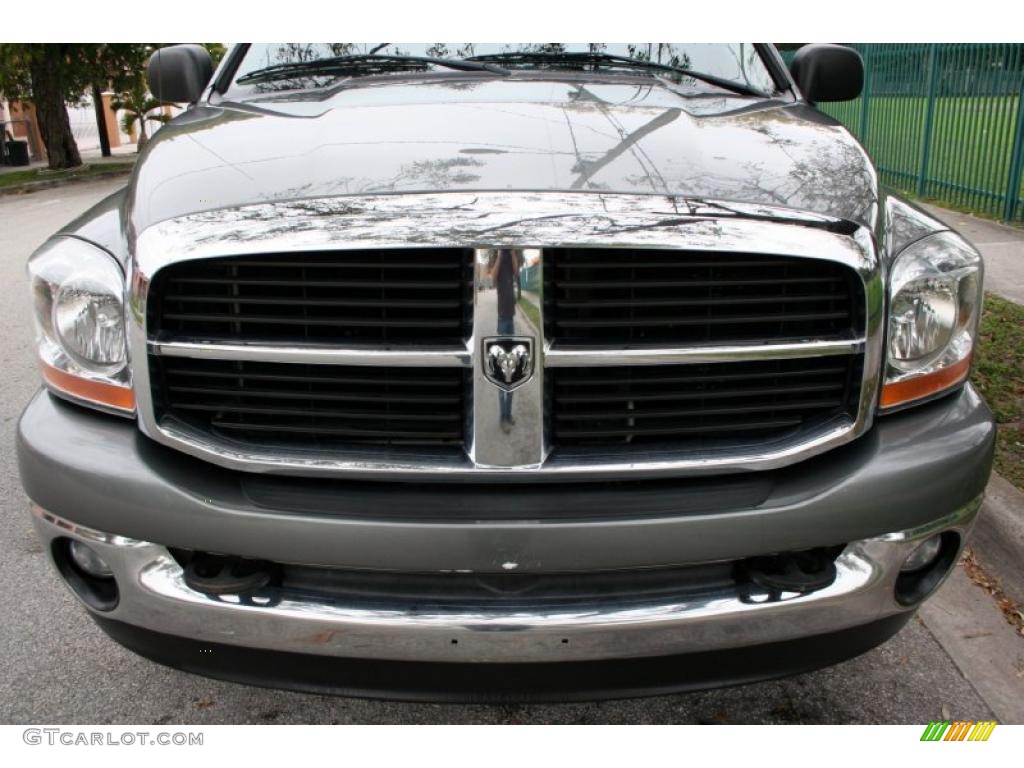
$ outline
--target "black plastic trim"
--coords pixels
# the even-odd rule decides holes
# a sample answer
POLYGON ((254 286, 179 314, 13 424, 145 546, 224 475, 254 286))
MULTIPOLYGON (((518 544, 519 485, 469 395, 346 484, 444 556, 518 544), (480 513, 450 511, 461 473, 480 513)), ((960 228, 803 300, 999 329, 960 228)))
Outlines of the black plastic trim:
POLYGON ((211 92, 221 95, 225 94, 230 86, 238 67, 252 43, 236 44, 227 54, 227 58, 220 73, 215 76, 212 87, 211 92))
POLYGON ((569 701, 638 697, 743 684, 810 671, 860 655, 895 635, 914 613, 906 612, 844 631, 745 648, 709 651, 678 656, 600 661, 517 664, 485 664, 384 661, 319 656, 264 650, 200 641, 158 633, 94 615, 94 620, 114 640, 146 658, 188 672, 246 684, 342 696, 412 701, 499 702, 569 701))
POLYGON ((64 537, 58 537, 51 542, 51 556, 58 571, 72 591, 86 604, 94 610, 106 612, 114 610, 119 602, 119 590, 115 578, 100 578, 84 572, 73 562, 69 550, 71 540, 64 537))
POLYGON ((954 565, 961 550, 961 536, 956 531, 946 531, 941 534, 941 546, 938 556, 923 569, 907 573, 901 572, 896 580, 895 597, 899 605, 912 606, 921 603, 940 585, 954 565))
POLYGON ((793 83, 781 57, 772 44, 756 43, 754 46, 773 79, 779 93, 793 93, 793 83))

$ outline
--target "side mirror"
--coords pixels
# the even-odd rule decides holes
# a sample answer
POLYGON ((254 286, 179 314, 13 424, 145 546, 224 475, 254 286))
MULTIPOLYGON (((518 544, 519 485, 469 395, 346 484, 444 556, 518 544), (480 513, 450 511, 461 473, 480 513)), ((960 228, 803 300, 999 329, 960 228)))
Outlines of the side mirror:
POLYGON ((851 48, 832 44, 809 44, 798 49, 790 64, 790 72, 807 101, 811 103, 853 100, 861 94, 864 83, 864 63, 860 54, 851 48))
POLYGON ((195 44, 184 44, 158 49, 150 57, 147 67, 147 79, 150 92, 158 100, 162 102, 193 103, 197 101, 212 76, 214 67, 210 55, 202 46, 195 44))

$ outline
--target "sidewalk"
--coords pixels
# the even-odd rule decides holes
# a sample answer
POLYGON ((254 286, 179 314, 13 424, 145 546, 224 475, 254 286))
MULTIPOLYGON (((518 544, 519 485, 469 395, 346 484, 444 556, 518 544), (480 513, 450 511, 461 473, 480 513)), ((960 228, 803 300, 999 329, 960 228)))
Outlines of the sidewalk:
POLYGON ((928 204, 920 204, 924 209, 966 237, 983 255, 986 269, 985 282, 986 289, 1019 304, 1024 304, 1024 230, 967 214, 963 214, 928 204))

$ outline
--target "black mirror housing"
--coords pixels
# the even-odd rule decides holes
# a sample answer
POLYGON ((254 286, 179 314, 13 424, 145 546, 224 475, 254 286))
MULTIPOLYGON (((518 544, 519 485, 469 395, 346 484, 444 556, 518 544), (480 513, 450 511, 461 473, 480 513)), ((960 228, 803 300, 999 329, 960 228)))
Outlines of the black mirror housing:
POLYGON ((147 65, 147 80, 150 91, 156 99, 162 102, 193 103, 199 99, 212 76, 214 69, 212 59, 206 49, 196 44, 182 44, 159 49, 152 54, 147 65))
POLYGON ((809 103, 855 100, 861 93, 864 85, 864 60, 858 52, 846 46, 831 44, 809 44, 798 49, 790 64, 790 73, 809 103))

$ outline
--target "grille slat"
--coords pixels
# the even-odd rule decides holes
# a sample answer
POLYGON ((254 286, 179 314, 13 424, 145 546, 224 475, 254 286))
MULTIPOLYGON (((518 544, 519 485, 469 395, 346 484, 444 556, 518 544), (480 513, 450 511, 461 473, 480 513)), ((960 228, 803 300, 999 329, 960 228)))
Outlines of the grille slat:
MULTIPOLYGON (((633 288, 694 287, 738 286, 791 285, 832 283, 837 281, 832 277, 802 277, 775 280, 767 279, 762 280, 737 278, 727 279, 679 280, 629 280, 629 286, 633 288)), ((612 290, 617 289, 606 279, 587 281, 573 281, 571 285, 558 286, 564 290, 594 288, 612 290)), ((672 265, 662 265, 661 270, 672 265)), ((616 279, 614 275, 609 275, 612 280, 616 279)))
MULTIPOLYGON (((707 415, 723 415, 754 414, 766 411, 776 412, 795 411, 810 411, 816 409, 832 409, 842 404, 840 397, 827 400, 820 400, 768 405, 743 405, 731 407, 718 406, 709 408, 665 409, 645 411, 635 410, 630 412, 630 419, 668 418, 707 415)), ((591 412, 582 411, 569 414, 558 414, 554 417, 558 420, 571 421, 608 420, 608 413, 604 410, 591 412)))
MULTIPOLYGON (((678 299, 680 298, 651 299, 583 301, 565 300, 558 300, 558 307, 577 309, 597 306, 606 307, 677 307, 700 306, 724 306, 772 303, 779 301, 778 294, 752 297, 712 298, 678 299)), ((790 296, 785 299, 790 303, 802 303, 829 300, 841 300, 845 301, 845 297, 832 294, 817 294, 804 296, 790 296)))
MULTIPOLYGON (((385 377, 372 375, 364 376, 355 375, 335 376, 327 376, 319 374, 313 374, 306 376, 295 374, 246 373, 246 380, 304 383, 317 383, 337 385, 362 384, 377 386, 387 385, 394 388, 405 387, 416 389, 435 386, 450 386, 449 380, 444 377, 431 376, 432 371, 426 370, 416 381, 404 382, 396 382, 385 377)), ((167 374, 208 378, 237 380, 237 374, 229 371, 187 369, 183 368, 167 368, 167 374)), ((373 371, 373 369, 351 369, 361 372, 365 370, 373 371)))
POLYGON ((238 267, 279 267, 308 269, 309 268, 330 268, 341 264, 349 268, 391 268, 425 270, 432 269, 453 269, 451 264, 409 260, 400 262, 384 260, 380 261, 361 261, 347 258, 343 261, 339 261, 334 263, 321 261, 305 261, 301 259, 291 259, 277 260, 260 258, 256 259, 236 259, 232 260, 232 265, 238 267))
POLYGON ((208 411, 220 414, 227 413, 258 415, 291 416, 311 416, 324 419, 338 419, 396 421, 446 421, 452 423, 458 422, 458 417, 441 416, 426 414, 404 414, 396 415, 376 413, 362 413, 350 411, 337 411, 318 409, 292 409, 276 407, 248 406, 232 406, 173 403, 172 408, 183 411, 208 411))
MULTIPOLYGON (((800 418, 790 418, 761 421, 751 421, 740 424, 736 423, 726 424, 704 424, 697 426, 657 427, 644 430, 644 435, 657 437, 699 434, 703 436, 742 432, 746 433, 758 431, 794 427, 802 423, 800 418)), ((564 438, 589 439, 611 437, 635 438, 638 430, 634 428, 600 430, 562 429, 559 434, 564 438)))
POLYGON ((217 278, 198 278, 169 278, 171 284, 192 285, 211 285, 293 287, 368 288, 419 288, 445 290, 459 287, 459 282, 453 280, 445 281, 404 281, 400 280, 390 281, 349 281, 327 280, 249 279, 217 278))
POLYGON ((393 300, 389 302, 369 299, 361 300, 306 299, 261 297, 247 298, 234 296, 224 297, 171 295, 164 298, 169 302, 223 304, 239 304, 297 306, 358 307, 371 307, 390 306, 404 308, 428 308, 449 309, 460 305, 459 300, 393 300))
MULTIPOLYGON (((268 326, 278 325, 301 326, 351 327, 386 328, 422 328, 423 319, 383 319, 340 317, 313 318, 309 317, 282 317, 270 315, 252 315, 246 316, 228 313, 211 313, 207 314, 195 313, 165 313, 162 317, 166 320, 177 320, 187 322, 205 321, 228 324, 241 323, 260 324, 268 326)), ((453 320, 439 321, 434 319, 433 326, 440 328, 460 328, 460 321, 453 320)))
MULTIPOLYGON (((727 317, 704 317, 684 318, 680 317, 662 318, 641 318, 633 317, 627 321, 631 327, 663 326, 669 324, 675 327, 684 326, 705 326, 734 324, 739 325, 778 322, 780 318, 776 313, 727 317)), ((585 320, 564 320, 559 323, 564 328, 612 328, 621 326, 623 321, 618 319, 589 319, 585 320)), ((790 313, 785 316, 786 322, 792 322, 836 319, 848 316, 848 312, 824 312, 820 313, 790 313)))
MULTIPOLYGON (((645 384, 685 384, 709 382, 720 383, 741 380, 755 380, 768 378, 777 379, 793 378, 798 377, 802 378, 807 376, 806 371, 800 370, 790 371, 750 372, 732 374, 720 373, 697 375, 685 375, 667 376, 656 374, 644 377, 645 384)), ((556 385, 565 389, 592 386, 602 387, 615 384, 633 384, 633 378, 623 378, 603 377, 597 381, 573 380, 569 382, 556 382, 556 385)), ((821 369, 816 372, 820 375, 845 375, 846 367, 831 367, 821 369)))
POLYGON ((637 389, 646 383, 641 379, 630 383, 622 392, 614 394, 590 394, 582 396, 560 396, 558 401, 565 404, 627 401, 696 400, 705 399, 710 395, 718 399, 726 399, 748 397, 762 397, 781 394, 803 394, 813 392, 827 392, 844 389, 845 380, 829 383, 813 385, 805 384, 789 387, 783 387, 729 390, 678 391, 674 388, 670 391, 660 390, 656 391, 637 389))
MULTIPOLYGON (((644 261, 640 259, 620 259, 612 261, 589 261, 585 258, 575 257, 571 263, 564 263, 554 264, 555 268, 560 270, 589 269, 595 268, 628 270, 636 268, 659 267, 664 267, 666 263, 679 258, 679 252, 673 251, 666 259, 654 261, 644 261)), ((733 257, 728 262, 728 266, 737 267, 767 267, 788 265, 790 261, 783 259, 760 258, 745 260, 733 257)), ((686 266, 692 268, 722 267, 723 263, 722 258, 716 258, 712 260, 701 260, 687 256, 686 266)))
MULTIPOLYGON (((459 397, 452 397, 399 393, 393 393, 381 395, 349 394, 340 394, 317 392, 317 399, 323 401, 372 402, 389 402, 397 397, 406 402, 440 404, 450 404, 461 401, 459 397)), ((308 399, 308 393, 277 391, 264 389, 258 390, 177 386, 168 386, 167 391, 174 392, 196 394, 229 395, 235 397, 246 397, 286 399, 308 399)))
MULTIPOLYGON (((362 442, 408 444, 414 444, 407 431, 397 430, 380 430, 349 428, 334 428, 321 425, 313 426, 296 425, 289 423, 275 423, 265 424, 245 422, 231 422, 215 419, 210 422, 215 429, 240 432, 267 432, 316 436, 338 436, 350 438, 363 438, 362 442)), ((441 441, 455 439, 456 431, 421 431, 418 436, 421 440, 441 441)))

